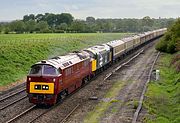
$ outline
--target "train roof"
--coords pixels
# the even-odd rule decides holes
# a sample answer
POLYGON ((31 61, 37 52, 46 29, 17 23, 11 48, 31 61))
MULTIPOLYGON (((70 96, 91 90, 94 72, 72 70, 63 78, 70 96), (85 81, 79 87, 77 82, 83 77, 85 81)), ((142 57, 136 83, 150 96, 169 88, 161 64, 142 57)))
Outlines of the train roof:
POLYGON ((144 37, 146 35, 143 33, 137 34, 141 37, 144 37))
POLYGON ((112 47, 115 47, 120 45, 125 43, 121 40, 114 40, 109 42, 106 44, 112 47))
POLYGON ((48 60, 43 60, 33 65, 33 66, 36 65, 41 64, 46 65, 50 65, 56 68, 59 68, 64 69, 73 65, 80 62, 85 60, 88 59, 89 59, 89 54, 83 51, 79 52, 70 53, 67 55, 63 56, 59 56, 52 58, 48 60))
POLYGON ((127 42, 134 40, 133 39, 133 37, 126 37, 128 38, 123 38, 122 41, 127 42))
POLYGON ((84 51, 88 51, 93 53, 94 54, 100 54, 101 52, 110 51, 110 47, 106 44, 101 44, 103 45, 98 45, 88 48, 89 49, 84 49, 84 51))
POLYGON ((136 39, 141 37, 139 35, 135 35, 131 38, 136 39))

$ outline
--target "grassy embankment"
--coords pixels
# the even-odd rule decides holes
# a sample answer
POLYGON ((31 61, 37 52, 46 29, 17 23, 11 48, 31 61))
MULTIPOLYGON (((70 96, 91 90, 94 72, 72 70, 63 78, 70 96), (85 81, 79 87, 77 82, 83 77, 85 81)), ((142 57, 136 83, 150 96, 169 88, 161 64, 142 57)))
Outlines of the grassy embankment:
POLYGON ((61 55, 74 50, 78 50, 97 44, 104 43, 111 40, 119 39, 128 34, 112 33, 114 34, 107 33, 97 34, 93 33, 95 34, 7 34, 9 35, 1 34, 0 37, 0 86, 3 86, 16 81, 23 78, 27 73, 31 65, 36 62, 40 60, 50 58, 54 56, 61 55))
MULTIPOLYGON (((157 69, 161 70, 160 71, 160 80, 156 82, 154 81, 149 84, 148 89, 146 93, 146 97, 147 97, 144 103, 144 105, 147 109, 148 113, 149 114, 145 116, 144 122, 149 123, 180 123, 180 72, 177 72, 177 66, 180 62, 180 57, 178 59, 179 59, 178 63, 176 58, 176 66, 172 65, 172 59, 174 56, 175 55, 165 54, 161 56, 159 62, 158 60, 157 69)), ((180 56, 180 52, 179 51, 179 56, 180 56)))

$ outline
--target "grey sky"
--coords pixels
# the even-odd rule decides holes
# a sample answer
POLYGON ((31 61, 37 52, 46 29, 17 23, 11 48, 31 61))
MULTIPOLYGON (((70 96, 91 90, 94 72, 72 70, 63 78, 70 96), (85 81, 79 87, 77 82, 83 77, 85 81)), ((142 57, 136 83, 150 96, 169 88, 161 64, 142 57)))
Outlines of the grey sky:
POLYGON ((149 16, 154 18, 163 17, 173 17, 175 18, 180 16, 180 0, 127 0, 0 0, 1 2, 0 6, 1 10, 0 15, 0 20, 7 20, 22 19, 23 15, 34 13, 32 14, 45 13, 47 12, 52 13, 60 13, 64 12, 71 13, 75 18, 80 19, 84 19, 88 16, 92 16, 96 18, 141 18, 145 16, 149 16))

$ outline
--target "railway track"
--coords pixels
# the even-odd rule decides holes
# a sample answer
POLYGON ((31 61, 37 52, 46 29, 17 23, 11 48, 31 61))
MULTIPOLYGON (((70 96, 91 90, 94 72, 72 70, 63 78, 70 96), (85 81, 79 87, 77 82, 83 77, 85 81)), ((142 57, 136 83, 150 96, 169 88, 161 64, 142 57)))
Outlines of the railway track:
POLYGON ((76 105, 70 113, 59 123, 65 123, 66 121, 70 116, 80 105, 79 103, 78 105, 76 105))
POLYGON ((13 93, 8 95, 1 98, 0 101, 1 102, 7 99, 20 93, 25 91, 26 89, 27 88, 23 88, 13 93))
MULTIPOLYGON (((63 98, 62 101, 59 102, 55 105, 47 109, 45 109, 45 111, 41 113, 37 116, 34 118, 33 118, 29 121, 27 122, 29 123, 33 123, 34 122, 39 118, 48 112, 54 109, 55 108, 64 101, 66 101, 64 100, 71 96, 79 90, 81 89, 79 87, 79 89, 66 97, 63 98)), ((34 105, 32 106, 21 113, 19 114, 7 121, 4 123, 10 123, 14 122, 22 117, 28 113, 36 109, 38 110, 38 106, 34 105)), ((66 118, 65 116, 64 122, 65 120, 66 119, 75 111, 75 108, 76 110, 79 106, 79 103, 67 116, 66 118)))
POLYGON ((32 110, 37 106, 35 105, 32 106, 23 112, 18 115, 17 115, 11 119, 7 121, 6 122, 6 123, 10 123, 13 122, 19 118, 27 113, 32 110))
POLYGON ((26 96, 28 95, 26 95, 22 97, 9 103, 9 104, 4 105, 6 106, 0 107, 0 110, 2 110, 20 101, 28 97, 26 96))
POLYGON ((0 105, 3 105, 1 106, 0 107, 0 111, 18 102, 28 97, 26 96, 28 95, 22 93, 26 93, 25 92, 26 89, 24 88, 22 88, 18 90, 13 93, 12 93, 8 95, 7 94, 0 99, 0 105), (16 99, 13 99, 14 98, 16 99))
POLYGON ((108 78, 114 74, 115 74, 115 72, 119 70, 121 68, 125 66, 137 57, 142 53, 145 51, 143 50, 142 50, 139 52, 134 56, 126 62, 120 65, 113 70, 113 71, 106 75, 106 78, 105 76, 104 81, 108 79, 108 78))
POLYGON ((153 63, 148 74, 148 78, 145 84, 140 98, 138 106, 134 114, 132 121, 132 123, 136 123, 141 109, 142 107, 143 102, 145 93, 147 89, 147 86, 151 79, 151 75, 156 62, 160 54, 160 52, 157 52, 159 53, 155 56, 157 57, 155 58, 153 63))

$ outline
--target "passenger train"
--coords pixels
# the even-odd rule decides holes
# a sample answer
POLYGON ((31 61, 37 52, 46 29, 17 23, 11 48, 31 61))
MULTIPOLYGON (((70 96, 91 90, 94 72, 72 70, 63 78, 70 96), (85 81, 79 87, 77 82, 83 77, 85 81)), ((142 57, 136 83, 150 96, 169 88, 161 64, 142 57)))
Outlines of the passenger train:
POLYGON ((64 56, 59 56, 52 58, 48 60, 43 60, 39 62, 32 65, 29 73, 27 77, 26 89, 28 94, 29 100, 30 103, 39 104, 53 105, 57 102, 64 96, 68 95, 87 82, 94 77, 97 73, 101 72, 112 64, 125 56, 135 50, 152 41, 157 38, 161 37, 167 30, 166 28, 156 30, 147 32, 118 40, 111 41, 105 44, 97 45, 83 50, 70 53, 64 56))

